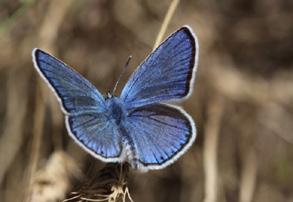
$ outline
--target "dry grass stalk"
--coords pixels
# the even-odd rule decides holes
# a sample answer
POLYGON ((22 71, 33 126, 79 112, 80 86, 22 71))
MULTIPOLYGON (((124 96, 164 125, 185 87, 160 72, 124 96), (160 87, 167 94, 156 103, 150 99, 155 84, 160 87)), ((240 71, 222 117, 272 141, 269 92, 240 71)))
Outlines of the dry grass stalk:
POLYGON ((222 98, 218 96, 212 98, 208 106, 208 118, 207 122, 205 126, 205 138, 203 152, 203 156, 205 176, 205 197, 204 202, 217 202, 218 182, 218 166, 217 162, 218 144, 218 140, 219 132, 221 124, 220 125, 224 104, 222 98))
POLYGON ((55 45, 54 45, 57 38, 60 27, 68 10, 73 2, 74 1, 66 0, 60 1, 56 0, 52 0, 49 5, 48 12, 47 12, 39 32, 41 48, 45 48, 46 50, 47 51, 53 54, 55 51, 55 45))
MULTIPOLYGON (((36 97, 36 109, 34 117, 33 137, 32 142, 31 159, 30 157, 28 172, 28 185, 29 183, 28 190, 27 201, 31 200, 29 191, 31 190, 35 172, 36 172, 38 163, 42 139, 44 119, 45 119, 45 102, 41 99, 43 90, 43 84, 38 83, 36 97)), ((55 0, 50 2, 49 8, 43 24, 39 32, 39 39, 40 47, 51 50, 53 50, 54 45, 53 45, 64 17, 70 5, 70 1, 66 0, 61 2, 55 0)))
POLYGON ((249 202, 253 201, 253 195, 255 191, 256 180, 257 174, 257 160, 255 152, 251 147, 250 151, 246 152, 243 163, 241 175, 240 190, 239 201, 242 202, 249 202))
POLYGON ((9 76, 7 88, 9 89, 6 91, 8 92, 7 99, 6 104, 7 102, 7 108, 5 120, 6 124, 2 135, 0 141, 0 185, 4 178, 6 172, 9 167, 17 154, 21 146, 23 139, 23 135, 24 119, 26 114, 28 97, 26 96, 27 90, 27 80, 22 76, 16 76, 15 71, 12 71, 9 76))
POLYGON ((172 0, 172 1, 165 16, 162 24, 156 39, 154 46, 153 45, 153 50, 158 47, 162 40, 169 24, 174 13, 180 1, 181 0, 172 0))

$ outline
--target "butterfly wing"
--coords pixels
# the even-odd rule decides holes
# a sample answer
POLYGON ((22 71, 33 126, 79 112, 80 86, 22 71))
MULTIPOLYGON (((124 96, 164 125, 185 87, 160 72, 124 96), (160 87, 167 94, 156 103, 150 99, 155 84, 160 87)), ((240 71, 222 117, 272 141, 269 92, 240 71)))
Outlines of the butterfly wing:
POLYGON ((195 36, 189 27, 183 27, 171 35, 141 64, 133 74, 123 89, 121 95, 121 99, 128 104, 130 108, 138 107, 159 102, 183 98, 191 92, 191 87, 193 79, 193 75, 196 68, 198 53, 198 44, 195 36))
POLYGON ((55 93, 61 105, 61 107, 66 115, 66 123, 67 129, 71 137, 81 146, 90 153, 97 158, 107 162, 119 161, 122 149, 120 143, 120 138, 114 124, 109 121, 105 113, 106 107, 104 98, 92 84, 78 73, 59 60, 45 52, 38 49, 33 50, 33 59, 35 67, 46 82, 55 93))
POLYGON ((99 159, 106 162, 111 162, 120 161, 120 158, 122 150, 121 143, 116 125, 111 123, 105 115, 101 113, 90 113, 86 114, 82 114, 74 116, 66 116, 66 125, 70 135, 75 141, 87 151, 94 156, 99 159))
POLYGON ((134 156, 137 161, 134 166, 141 170, 158 169, 163 168, 172 163, 182 155, 191 145, 195 139, 196 135, 196 131, 194 123, 191 117, 182 109, 169 105, 157 104, 137 108, 128 115, 127 130, 130 138, 131 138, 135 153, 134 156))
POLYGON ((33 59, 35 67, 45 81, 55 93, 61 105, 62 110, 66 114, 74 114, 83 113, 86 111, 97 111, 101 112, 105 107, 104 98, 92 84, 78 73, 61 61, 39 49, 35 49, 33 52, 33 59))

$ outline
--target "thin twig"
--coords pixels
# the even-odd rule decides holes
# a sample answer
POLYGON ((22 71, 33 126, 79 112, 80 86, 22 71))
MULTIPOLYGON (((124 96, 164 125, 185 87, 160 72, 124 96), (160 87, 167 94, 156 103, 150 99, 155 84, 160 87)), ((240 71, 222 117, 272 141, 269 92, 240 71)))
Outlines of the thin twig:
POLYGON ((181 0, 172 0, 172 1, 169 7, 162 24, 156 39, 155 44, 154 42, 153 50, 158 47, 158 46, 161 42, 166 32, 167 28, 176 9, 180 1, 181 0))
POLYGON ((27 199, 26 199, 28 202, 31 201, 30 195, 31 187, 33 183, 33 176, 36 171, 40 153, 42 135, 44 120, 45 107, 42 99, 40 95, 40 85, 37 85, 37 90, 36 95, 39 99, 36 99, 36 110, 34 116, 34 121, 33 132, 32 143, 31 154, 29 162, 28 173, 27 178, 28 176, 28 186, 26 195, 27 199))

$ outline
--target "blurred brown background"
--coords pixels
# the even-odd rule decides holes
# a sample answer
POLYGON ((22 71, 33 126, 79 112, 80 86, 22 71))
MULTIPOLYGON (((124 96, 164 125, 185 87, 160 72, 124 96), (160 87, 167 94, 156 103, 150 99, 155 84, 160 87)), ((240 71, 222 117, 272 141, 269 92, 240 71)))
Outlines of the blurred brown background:
MULTIPOLYGON (((199 39, 200 49, 199 64, 193 95, 182 105, 196 120, 198 131, 196 142, 188 152, 174 164, 165 169, 141 174, 133 171, 129 173, 129 190, 134 201, 191 202, 223 202, 293 202, 293 196, 293 72, 293 1, 287 0, 181 0, 168 27, 166 35, 187 23, 193 28, 199 39)), ((0 187, 0 201, 27 201, 28 195, 32 195, 32 201, 62 201, 69 192, 76 190, 94 176, 105 164, 86 154, 70 139, 64 127, 63 115, 54 96, 33 68, 31 57, 31 52, 34 47, 42 48, 69 64, 94 83, 101 92, 105 93, 112 88, 129 55, 134 55, 130 65, 118 88, 123 86, 129 75, 151 50, 171 1, 139 0, 61 0, 0 0, 0 187)))

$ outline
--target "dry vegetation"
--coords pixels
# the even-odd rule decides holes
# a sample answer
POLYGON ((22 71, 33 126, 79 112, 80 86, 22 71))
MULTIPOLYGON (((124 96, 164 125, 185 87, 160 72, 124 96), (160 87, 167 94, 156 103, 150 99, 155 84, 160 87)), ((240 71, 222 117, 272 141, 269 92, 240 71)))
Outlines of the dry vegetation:
POLYGON ((63 117, 55 98, 36 73, 32 65, 31 52, 34 47, 39 47, 61 58, 80 72, 91 81, 104 93, 112 87, 129 55, 134 55, 128 72, 128 76, 144 57, 151 51, 169 5, 171 1, 139 0, 85 0, 81 1, 75 0, 0 0, 0 180, 0 201, 9 202, 25 201, 50 202, 72 197, 72 201, 93 199, 97 196, 110 200, 128 198, 127 186, 134 201, 194 202, 198 201, 213 202, 218 201, 235 202, 293 202, 293 196, 293 68, 293 2, 288 0, 213 0, 181 1, 167 29, 167 34, 184 24, 189 24, 198 35, 200 44, 200 61, 194 93, 190 99, 183 103, 184 107, 196 120, 198 131, 197 139, 191 150, 173 165, 161 171, 155 171, 141 174, 127 168, 101 163, 85 153, 70 139, 64 127, 63 117))

